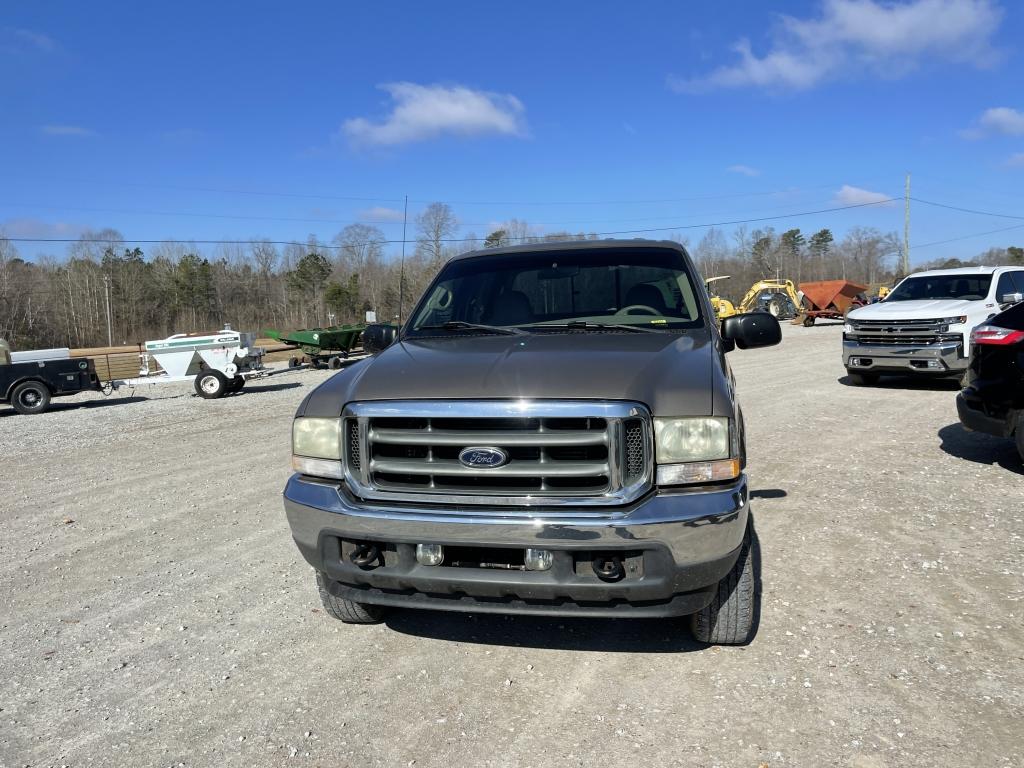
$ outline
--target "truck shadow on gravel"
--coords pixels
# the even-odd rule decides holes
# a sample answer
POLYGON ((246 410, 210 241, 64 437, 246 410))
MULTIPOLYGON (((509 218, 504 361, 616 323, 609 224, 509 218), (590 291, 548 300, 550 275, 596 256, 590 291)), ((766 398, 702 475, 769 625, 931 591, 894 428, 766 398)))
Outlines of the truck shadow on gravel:
POLYGON ((241 392, 237 393, 243 395, 247 392, 257 393, 282 391, 301 387, 304 385, 300 382, 283 382, 285 383, 267 384, 264 385, 254 384, 247 385, 241 392))
POLYGON ((882 376, 877 383, 869 386, 858 385, 853 383, 848 376, 843 376, 837 379, 838 383, 849 387, 866 390, 877 389, 892 389, 922 391, 945 391, 956 392, 961 389, 960 382, 958 378, 938 378, 891 376, 882 376))
POLYGON ((966 430, 958 421, 940 429, 937 434, 941 441, 940 448, 949 455, 972 462, 987 465, 996 465, 1008 471, 1024 475, 1024 466, 1017 452, 1012 439, 996 437, 966 430))
MULTIPOLYGON (((123 397, 115 396, 101 400, 94 400, 79 402, 62 402, 58 399, 53 400, 42 415, 64 411, 83 410, 88 410, 146 401, 148 398, 140 396, 129 396, 123 397)), ((0 418, 20 416, 15 410, 6 406, 0 406, 0 418)), ((21 418, 34 418, 34 416, 29 416, 21 418)))
MULTIPOLYGON (((387 615, 386 624, 391 630, 426 639, 509 647, 581 651, 636 653, 676 653, 706 650, 709 646, 693 639, 689 629, 690 617, 659 619, 613 619, 481 614, 419 610, 394 610, 387 615)), ((755 581, 755 601, 754 630, 751 642, 755 642, 761 618, 762 586, 762 551, 751 515, 751 550, 755 581)))

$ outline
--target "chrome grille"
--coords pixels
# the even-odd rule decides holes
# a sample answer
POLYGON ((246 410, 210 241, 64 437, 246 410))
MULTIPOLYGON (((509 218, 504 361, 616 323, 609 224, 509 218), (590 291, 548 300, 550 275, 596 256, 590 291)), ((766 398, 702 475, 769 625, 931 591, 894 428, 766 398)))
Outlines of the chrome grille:
POLYGON ((953 341, 962 341, 962 336, 955 333, 949 333, 949 326, 940 319, 907 319, 903 320, 850 320, 851 329, 846 337, 866 345, 928 345, 953 341))
POLYGON ((344 414, 348 448, 346 474, 351 489, 362 498, 438 503, 505 505, 578 504, 622 504, 639 496, 650 486, 652 459, 650 416, 642 406, 632 403, 599 403, 568 401, 400 401, 351 404, 344 414), (498 449, 507 459, 503 465, 492 467, 466 466, 459 454, 472 447, 498 449))
POLYGON ((631 420, 626 423, 624 433, 625 455, 625 473, 628 478, 632 479, 641 477, 644 469, 644 436, 643 423, 639 420, 631 420))
POLYGON ((855 337, 859 343, 867 345, 927 345, 962 340, 962 336, 955 334, 913 334, 909 333, 889 334, 866 334, 862 332, 855 337))
POLYGON ((346 440, 348 458, 347 459, 349 466, 356 471, 361 470, 362 462, 362 453, 359 432, 359 424, 354 420, 348 420, 345 425, 347 435, 346 440))

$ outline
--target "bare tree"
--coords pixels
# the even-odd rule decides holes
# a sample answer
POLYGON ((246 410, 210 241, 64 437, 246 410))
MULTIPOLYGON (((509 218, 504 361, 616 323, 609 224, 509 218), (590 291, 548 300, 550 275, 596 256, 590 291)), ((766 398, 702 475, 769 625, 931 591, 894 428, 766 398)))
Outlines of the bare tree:
POLYGON ((450 206, 444 203, 436 202, 431 204, 417 217, 416 222, 418 231, 416 253, 435 269, 440 267, 446 257, 447 247, 447 242, 457 231, 457 219, 450 206))
POLYGON ((384 234, 378 227, 362 223, 348 225, 335 236, 333 243, 339 247, 337 251, 337 259, 347 272, 360 273, 366 264, 378 262, 382 257, 385 240, 384 234))

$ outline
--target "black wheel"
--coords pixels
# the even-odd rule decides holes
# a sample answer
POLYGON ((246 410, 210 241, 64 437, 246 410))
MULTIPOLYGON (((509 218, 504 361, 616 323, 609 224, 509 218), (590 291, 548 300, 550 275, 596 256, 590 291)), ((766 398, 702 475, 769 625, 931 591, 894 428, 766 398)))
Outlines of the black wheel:
POLYGON ((806 316, 803 320, 803 327, 810 327, 814 326, 815 322, 815 316, 806 316))
POLYGON ((293 356, 289 358, 288 363, 288 368, 296 368, 301 364, 298 358, 293 356))
POLYGON ((718 584, 715 596, 711 603, 699 612, 691 616, 691 627, 694 637, 700 642, 718 645, 732 645, 743 644, 751 640, 754 628, 756 588, 749 526, 738 559, 729 573, 718 584))
POLYGON ((1015 439, 1016 447, 1022 461, 1024 461, 1024 413, 1021 413, 1018 417, 1015 427, 1015 439))
POLYGON ((212 370, 207 370, 199 373, 196 377, 194 383, 194 387, 197 394, 204 399, 215 399, 221 397, 228 391, 229 381, 220 371, 212 370))
POLYGON ((310 357, 311 364, 314 369, 322 369, 326 367, 326 365, 322 359, 317 357, 310 357))
POLYGON ((333 370, 339 370, 342 366, 342 361, 340 357, 336 356, 332 356, 328 362, 328 367, 333 370))
POLYGON ((17 413, 28 415, 42 413, 47 409, 51 398, 50 392, 46 385, 38 381, 26 381, 15 386, 11 392, 10 403, 17 413))
POLYGON ((322 573, 318 572, 316 576, 317 587, 325 611, 332 617, 345 623, 358 624, 369 624, 380 623, 386 613, 386 607, 369 604, 360 603, 332 595, 328 590, 326 576, 322 573))
POLYGON ((858 373, 847 370, 847 375, 850 382, 851 383, 857 386, 872 386, 878 383, 879 379, 879 375, 870 373, 858 373))
POLYGON ((236 376, 228 382, 228 392, 233 393, 241 391, 247 381, 241 376, 236 376))

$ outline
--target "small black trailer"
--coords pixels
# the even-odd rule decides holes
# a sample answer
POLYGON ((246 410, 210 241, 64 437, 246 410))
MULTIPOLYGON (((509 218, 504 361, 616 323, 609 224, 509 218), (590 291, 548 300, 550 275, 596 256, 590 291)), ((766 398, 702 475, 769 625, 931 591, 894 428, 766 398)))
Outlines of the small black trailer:
POLYGON ((53 397, 72 395, 84 391, 102 391, 102 385, 97 376, 93 360, 86 358, 72 358, 8 363, 0 353, 0 403, 9 403, 19 414, 37 414, 46 411, 53 397))

